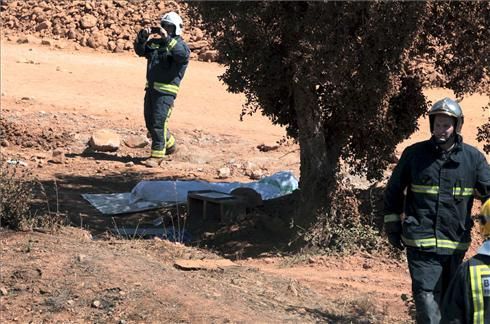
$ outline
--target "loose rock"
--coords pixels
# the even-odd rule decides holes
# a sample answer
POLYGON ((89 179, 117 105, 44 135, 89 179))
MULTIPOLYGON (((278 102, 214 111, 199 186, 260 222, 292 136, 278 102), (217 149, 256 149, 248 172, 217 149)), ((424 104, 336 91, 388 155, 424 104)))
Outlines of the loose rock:
POLYGON ((91 28, 97 25, 97 19, 95 16, 88 14, 84 16, 83 16, 80 21, 81 27, 85 29, 91 28))
POLYGON ((218 176, 220 179, 224 179, 230 177, 231 173, 231 172, 230 168, 226 167, 223 167, 218 170, 218 176))
POLYGON ((58 149, 54 150, 53 150, 51 159, 48 160, 48 162, 59 164, 61 164, 65 162, 65 154, 62 150, 58 149))
POLYGON ((95 132, 92 136, 89 142, 90 147, 97 151, 108 152, 114 152, 118 150, 120 145, 120 136, 113 131, 107 129, 103 129, 95 132))
POLYGON ((147 137, 146 136, 136 135, 131 135, 124 138, 124 143, 127 147, 134 148, 142 148, 148 145, 149 143, 149 141, 147 137))

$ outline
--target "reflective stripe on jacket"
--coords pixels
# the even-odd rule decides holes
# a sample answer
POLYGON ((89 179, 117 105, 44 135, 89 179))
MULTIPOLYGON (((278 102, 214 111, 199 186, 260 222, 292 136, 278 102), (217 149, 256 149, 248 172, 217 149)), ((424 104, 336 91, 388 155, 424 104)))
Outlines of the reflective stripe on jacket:
POLYGON ((435 252, 442 254, 464 253, 468 249, 471 240, 470 234, 473 223, 471 216, 471 210, 476 193, 484 201, 490 197, 490 168, 483 154, 472 146, 462 143, 462 139, 459 137, 451 153, 445 153, 431 140, 417 143, 405 149, 386 187, 384 200, 385 208, 385 227, 388 232, 401 232, 403 241, 406 246, 430 252, 435 252), (404 214, 403 222, 399 216, 404 214))
POLYGON ((147 71, 146 75, 147 81, 146 87, 151 87, 156 90, 163 93, 177 96, 180 84, 183 78, 189 62, 190 51, 187 45, 180 36, 168 39, 151 39, 144 43, 135 42, 135 51, 138 55, 147 57, 147 71))

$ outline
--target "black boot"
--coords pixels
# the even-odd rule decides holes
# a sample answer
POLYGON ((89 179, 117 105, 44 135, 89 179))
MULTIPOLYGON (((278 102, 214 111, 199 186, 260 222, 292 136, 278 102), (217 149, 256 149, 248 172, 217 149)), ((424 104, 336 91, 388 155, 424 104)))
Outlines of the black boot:
POLYGON ((433 292, 427 292, 423 291, 416 294, 414 298, 416 309, 416 320, 417 324, 439 324, 441 319, 441 313, 440 315, 439 305, 433 292))

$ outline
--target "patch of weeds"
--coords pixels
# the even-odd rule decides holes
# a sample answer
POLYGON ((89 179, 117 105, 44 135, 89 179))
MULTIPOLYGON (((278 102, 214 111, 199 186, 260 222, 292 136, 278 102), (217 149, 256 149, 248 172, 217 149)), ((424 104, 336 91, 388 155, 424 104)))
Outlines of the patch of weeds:
MULTIPOLYGON (((320 309, 310 308, 304 308, 303 312, 312 317, 319 323, 332 323, 347 324, 358 323, 362 324, 381 323, 385 323, 384 315, 380 315, 376 310, 376 307, 371 298, 365 294, 354 299, 346 298, 348 299, 338 298, 334 300, 326 300, 324 307, 320 309)), ((290 307, 289 310, 295 310, 295 308, 290 307)))
POLYGON ((359 317, 364 318, 369 322, 377 322, 380 320, 375 316, 376 312, 376 306, 368 296, 362 296, 353 300, 351 303, 351 305, 359 317))
POLYGON ((117 222, 118 218, 112 217, 113 227, 100 238, 110 240, 115 239, 136 240, 140 240, 157 238, 183 244, 191 243, 192 237, 190 233, 187 229, 188 224, 186 224, 187 214, 183 206, 179 205, 171 208, 167 207, 156 210, 158 217, 150 220, 148 217, 129 220, 123 220, 121 225, 117 222))
POLYGON ((416 309, 414 300, 412 296, 411 295, 403 294, 400 296, 402 300, 407 308, 409 316, 415 321, 416 319, 416 309))
POLYGON ((325 254, 321 248, 313 246, 306 246, 296 253, 294 253, 285 257, 281 258, 280 266, 284 268, 288 268, 295 265, 309 263, 313 259, 315 259, 324 254, 325 254))
POLYGON ((58 295, 46 298, 44 301, 43 306, 47 307, 50 312, 60 312, 64 310, 67 306, 68 305, 68 301, 71 300, 71 292, 67 290, 62 290, 58 295))
POLYGON ((304 241, 313 246, 321 247, 325 253, 333 255, 345 255, 360 252, 383 254, 389 253, 390 248, 386 240, 381 234, 381 230, 379 224, 379 218, 380 210, 377 203, 379 192, 369 192, 369 208, 363 205, 365 193, 361 193, 350 183, 348 179, 340 177, 337 181, 335 192, 331 193, 332 200, 330 206, 317 210, 316 219, 312 225, 308 228, 302 229, 300 235, 304 241))
MULTIPOLYGON (((47 228, 52 230, 58 225, 62 223, 64 219, 60 214, 57 207, 56 211, 51 211, 46 193, 42 184, 34 178, 31 171, 18 163, 12 162, 12 160, 7 161, 3 156, 0 156, 0 227, 4 227, 16 230, 30 230, 34 228, 47 228), (36 191, 41 195, 41 199, 45 201, 45 207, 40 207, 37 203, 36 191)), ((55 189, 57 194, 57 187, 55 189)))
POLYGON ((31 203, 34 198, 32 190, 33 184, 31 180, 32 174, 25 168, 16 164, 9 163, 2 157, 0 157, 0 226, 10 228, 16 230, 23 230, 32 228, 34 218, 31 212, 31 203))

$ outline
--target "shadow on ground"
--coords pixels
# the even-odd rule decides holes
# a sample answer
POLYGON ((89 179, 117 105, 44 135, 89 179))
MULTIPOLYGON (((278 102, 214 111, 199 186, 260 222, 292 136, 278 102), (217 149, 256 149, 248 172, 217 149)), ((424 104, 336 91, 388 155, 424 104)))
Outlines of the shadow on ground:
MULTIPOLYGON (((100 176, 89 176, 57 175, 56 181, 46 181, 42 182, 44 198, 42 203, 49 208, 51 213, 56 212, 64 216, 67 224, 89 230, 94 237, 105 237, 109 232, 113 235, 121 235, 128 238, 151 238, 164 234, 168 234, 168 229, 180 235, 173 236, 180 240, 186 238, 185 244, 211 249, 227 258, 238 259, 286 251, 288 246, 290 231, 282 215, 292 215, 289 211, 294 205, 293 195, 267 201, 261 206, 249 211, 246 215, 232 222, 224 223, 217 218, 187 217, 187 206, 171 207, 129 214, 115 215, 105 215, 101 213, 80 195, 85 194, 101 194, 129 192, 140 181, 149 177, 152 172, 127 172, 100 176), (127 230, 137 229, 136 233, 127 230)), ((156 180, 175 180, 175 178, 161 178, 156 180)))
POLYGON ((129 155, 121 156, 122 155, 117 155, 113 153, 97 152, 90 148, 86 148, 82 153, 71 153, 65 154, 66 158, 73 158, 77 157, 90 158, 95 160, 104 161, 109 161, 125 163, 133 162, 136 164, 141 164, 141 162, 147 158, 139 157, 133 157, 129 155))

